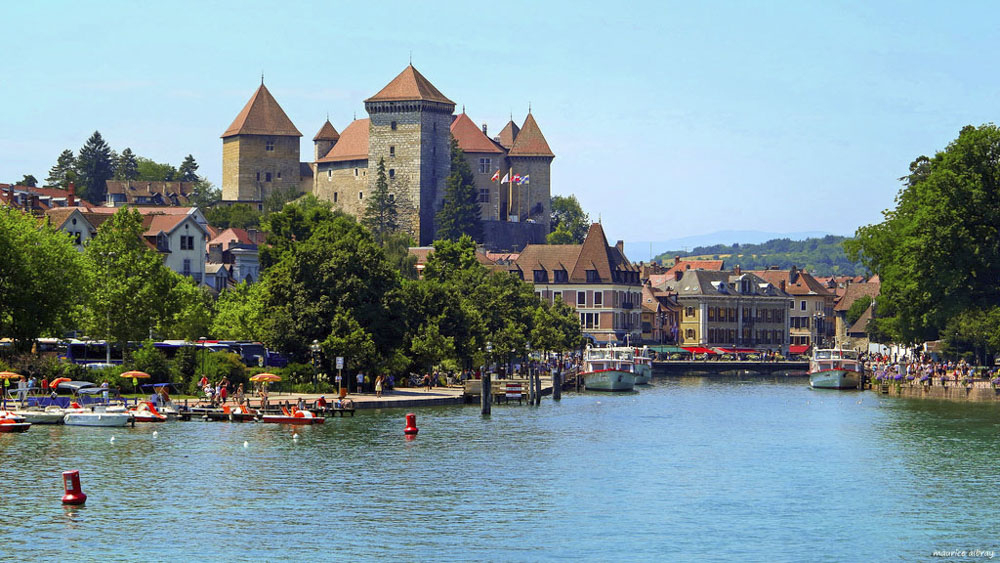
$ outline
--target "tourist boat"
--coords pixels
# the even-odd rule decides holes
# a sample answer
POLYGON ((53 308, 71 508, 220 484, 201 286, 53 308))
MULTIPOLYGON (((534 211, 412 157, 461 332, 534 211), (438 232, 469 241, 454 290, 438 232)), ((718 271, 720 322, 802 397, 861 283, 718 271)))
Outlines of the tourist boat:
POLYGON ((859 387, 862 368, 857 352, 852 350, 832 349, 815 349, 810 364, 809 378, 811 387, 821 389, 855 389, 859 387))
POLYGON ((132 415, 136 422, 165 422, 168 418, 165 414, 160 413, 152 402, 146 401, 145 402, 141 402, 135 407, 128 411, 132 415))
POLYGON ((69 410, 64 417, 64 424, 74 426, 115 427, 123 427, 133 420, 132 414, 128 412, 109 410, 108 407, 100 406, 96 406, 91 409, 75 408, 69 410))
POLYGON ((60 407, 54 405, 43 408, 39 407, 29 407, 17 410, 12 414, 22 417, 28 422, 34 424, 62 424, 66 411, 60 407))
POLYGON ((22 417, 6 411, 0 411, 0 433, 12 433, 25 432, 33 425, 22 417))
POLYGON ((603 348, 588 347, 585 352, 583 370, 580 375, 584 380, 586 390, 615 391, 633 391, 636 380, 634 369, 634 352, 632 348, 613 347, 603 348))
POLYGON ((259 422, 268 423, 288 424, 299 425, 321 424, 325 422, 325 418, 314 415, 311 411, 298 410, 294 410, 290 413, 287 408, 282 407, 283 415, 262 415, 259 422))

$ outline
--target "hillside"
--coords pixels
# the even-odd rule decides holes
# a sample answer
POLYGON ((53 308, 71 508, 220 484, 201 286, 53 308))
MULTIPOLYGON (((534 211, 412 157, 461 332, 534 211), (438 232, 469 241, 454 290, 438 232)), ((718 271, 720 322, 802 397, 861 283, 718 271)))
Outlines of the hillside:
POLYGON ((772 266, 787 269, 794 265, 816 275, 867 275, 864 267, 849 260, 844 252, 843 243, 848 237, 830 235, 820 238, 809 238, 799 241, 794 241, 787 238, 773 239, 760 244, 724 244, 696 247, 689 251, 669 251, 656 256, 654 260, 667 265, 671 264, 676 256, 693 258, 724 259, 726 269, 738 265, 745 270, 760 270, 772 266))

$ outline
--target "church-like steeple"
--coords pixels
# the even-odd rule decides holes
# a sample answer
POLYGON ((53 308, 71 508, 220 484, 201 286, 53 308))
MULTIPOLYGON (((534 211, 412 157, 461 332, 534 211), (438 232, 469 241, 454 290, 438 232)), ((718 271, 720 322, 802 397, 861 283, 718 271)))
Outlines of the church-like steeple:
POLYGON ((229 127, 223 134, 222 138, 238 135, 262 135, 291 136, 302 137, 300 133, 262 82, 259 87, 229 127))

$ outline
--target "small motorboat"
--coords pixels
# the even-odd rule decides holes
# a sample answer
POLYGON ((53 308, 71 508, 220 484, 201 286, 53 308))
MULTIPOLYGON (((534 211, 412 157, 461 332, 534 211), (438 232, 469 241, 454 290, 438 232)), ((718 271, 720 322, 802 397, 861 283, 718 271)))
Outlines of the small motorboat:
POLYGON ((130 412, 119 412, 109 411, 106 407, 100 406, 95 406, 92 410, 84 409, 70 409, 64 417, 64 424, 72 426, 115 427, 123 427, 133 420, 130 412))
POLYGON ((0 411, 0 433, 6 433, 25 432, 31 427, 31 423, 26 421, 25 418, 6 411, 0 411))
POLYGON ((293 409, 290 413, 286 407, 282 407, 283 415, 264 415, 260 417, 260 422, 269 423, 300 425, 321 424, 325 422, 325 418, 315 415, 309 411, 293 409))
POLYGON ((152 402, 146 401, 145 402, 141 402, 134 408, 128 411, 134 418, 136 422, 165 422, 168 417, 164 414, 160 413, 152 402))
POLYGON ((60 407, 52 405, 43 409, 40 407, 28 407, 24 409, 16 410, 13 414, 23 417, 27 422, 34 424, 62 424, 64 416, 66 411, 60 407))

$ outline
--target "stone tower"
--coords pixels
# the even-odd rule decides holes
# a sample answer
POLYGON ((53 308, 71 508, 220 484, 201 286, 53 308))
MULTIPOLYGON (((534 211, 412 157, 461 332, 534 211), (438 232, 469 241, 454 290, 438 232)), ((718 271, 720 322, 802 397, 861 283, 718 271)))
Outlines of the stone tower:
POLYGON ((450 127, 455 104, 445 96, 410 64, 395 78, 379 92, 365 101, 365 107, 370 117, 369 130, 368 178, 369 192, 374 189, 379 161, 384 159, 390 192, 395 198, 401 226, 412 234, 420 246, 432 244, 436 234, 435 215, 442 203, 445 180, 450 171, 450 127))
POLYGON ((547 234, 551 221, 550 214, 551 209, 550 198, 550 173, 551 163, 555 156, 550 149, 530 110, 520 130, 515 127, 513 141, 507 156, 512 172, 522 177, 529 176, 529 181, 520 185, 514 184, 512 188, 511 201, 511 214, 519 216, 519 221, 533 221, 544 226, 547 234))
POLYGON ((302 136, 264 85, 263 81, 259 87, 233 122, 223 134, 223 164, 222 199, 228 201, 239 200, 260 205, 274 190, 289 187, 299 190, 301 181, 299 140, 302 136))
POLYGON ((336 130, 328 118, 319 131, 313 139, 314 143, 314 161, 317 161, 327 155, 340 138, 340 134, 336 130))

